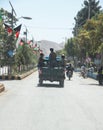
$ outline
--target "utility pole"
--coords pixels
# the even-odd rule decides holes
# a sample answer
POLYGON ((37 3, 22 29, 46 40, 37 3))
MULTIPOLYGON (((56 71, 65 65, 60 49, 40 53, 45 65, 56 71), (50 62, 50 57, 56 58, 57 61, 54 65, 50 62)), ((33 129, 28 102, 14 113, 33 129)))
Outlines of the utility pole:
POLYGON ((26 27, 26 44, 27 42, 27 35, 28 31, 26 27))
POLYGON ((11 7, 11 23, 12 33, 10 37, 9 36, 9 40, 8 45, 9 43, 8 53, 9 57, 8 58, 8 74, 11 75, 12 74, 13 60, 14 62, 13 52, 15 48, 14 46, 13 48, 14 44, 13 46, 14 42, 14 30, 13 32, 14 24, 13 26, 14 22, 14 13, 16 17, 16 13, 10 1, 9 2, 9 3, 11 7))
POLYGON ((14 13, 16 17, 16 13, 10 1, 9 2, 10 5, 12 9, 11 13, 12 11, 11 15, 12 14, 11 24, 12 30, 13 28, 13 19, 14 13))
POLYGON ((26 30, 25 30, 24 34, 26 37, 25 41, 27 44, 27 38, 28 40, 27 36, 28 34, 28 30, 26 26, 27 25, 24 25, 26 30))
POLYGON ((91 8, 91 4, 89 0, 88 7, 88 19, 90 19, 91 8))

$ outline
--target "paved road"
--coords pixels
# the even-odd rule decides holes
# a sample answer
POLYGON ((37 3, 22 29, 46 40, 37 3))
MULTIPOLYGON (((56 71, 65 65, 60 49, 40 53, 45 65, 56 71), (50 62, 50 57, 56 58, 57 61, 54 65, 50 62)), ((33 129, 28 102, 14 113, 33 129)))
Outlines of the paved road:
POLYGON ((103 87, 99 86, 97 81, 89 78, 85 79, 81 77, 76 73, 71 80, 65 79, 65 84, 64 88, 60 88, 58 87, 58 83, 54 83, 52 86, 48 81, 49 86, 45 85, 41 87, 37 87, 38 79, 38 73, 36 72, 34 73, 28 77, 22 80, 5 81, 1 81, 3 82, 6 88, 5 92, 1 93, 0 96, 0 130, 103 130, 103 87))

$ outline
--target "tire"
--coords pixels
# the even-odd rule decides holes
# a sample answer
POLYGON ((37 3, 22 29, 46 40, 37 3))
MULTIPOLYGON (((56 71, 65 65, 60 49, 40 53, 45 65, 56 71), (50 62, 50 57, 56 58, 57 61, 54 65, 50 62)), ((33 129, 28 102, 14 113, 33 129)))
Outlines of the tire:
POLYGON ((102 85, 103 83, 103 81, 99 79, 99 85, 102 85))
POLYGON ((71 72, 69 72, 68 75, 69 81, 71 78, 71 72))
POLYGON ((99 75, 98 78, 99 85, 103 85, 103 76, 101 75, 99 75))
POLYGON ((39 81, 39 85, 42 85, 43 83, 43 81, 40 77, 39 81))
POLYGON ((62 80, 60 81, 59 82, 60 87, 64 87, 64 80, 62 80))

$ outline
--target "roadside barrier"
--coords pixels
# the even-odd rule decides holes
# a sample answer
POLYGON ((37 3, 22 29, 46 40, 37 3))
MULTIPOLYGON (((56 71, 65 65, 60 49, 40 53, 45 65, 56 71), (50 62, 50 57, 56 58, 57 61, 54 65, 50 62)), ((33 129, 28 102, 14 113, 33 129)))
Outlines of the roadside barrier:
POLYGON ((38 69, 35 69, 31 70, 20 75, 0 75, 0 79, 3 80, 20 80, 28 76, 33 73, 33 72, 37 70, 38 69))
MULTIPOLYGON (((92 79, 98 80, 97 77, 97 73, 95 73, 88 71, 87 73, 87 77, 94 78, 92 79)), ((79 68, 77 68, 73 71, 78 72, 80 72, 81 69, 79 68)))
MULTIPOLYGON (((16 76, 8 75, 4 75, 0 76, 0 79, 5 80, 20 80, 28 76, 33 73, 33 72, 37 70, 36 68, 34 69, 29 71, 21 75, 14 75, 16 76)), ((5 88, 4 84, 0 83, 0 93, 4 91, 5 89, 5 88)))
POLYGON ((19 79, 19 76, 15 76, 7 75, 2 75, 1 77, 0 75, 0 79, 5 80, 10 80, 19 79))

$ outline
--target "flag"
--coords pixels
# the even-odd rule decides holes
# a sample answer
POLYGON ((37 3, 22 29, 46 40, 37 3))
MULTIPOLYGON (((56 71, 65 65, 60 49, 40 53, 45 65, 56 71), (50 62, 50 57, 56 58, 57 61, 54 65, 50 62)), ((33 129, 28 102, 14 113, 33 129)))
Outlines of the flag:
POLYGON ((21 45, 21 47, 24 43, 24 42, 21 38, 19 45, 21 45))
POLYGON ((42 52, 43 54, 43 50, 39 50, 40 55, 42 52))
POLYGON ((33 43, 33 40, 29 40, 31 41, 28 41, 28 44, 33 43))
POLYGON ((27 32, 24 32, 24 35, 27 35, 27 32))
POLYGON ((34 48, 37 47, 37 43, 35 43, 34 48))
POLYGON ((36 47, 35 46, 34 51, 38 51, 38 47, 36 47))
POLYGON ((13 55, 13 50, 9 50, 8 53, 8 54, 11 58, 13 55))
POLYGON ((9 36, 11 35, 13 31, 11 27, 8 25, 4 23, 5 29, 6 29, 9 36))
POLYGON ((19 36, 22 24, 21 24, 15 28, 14 29, 15 33, 15 37, 18 38, 19 36))

